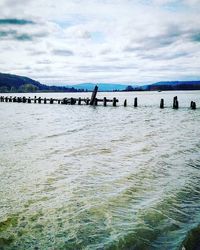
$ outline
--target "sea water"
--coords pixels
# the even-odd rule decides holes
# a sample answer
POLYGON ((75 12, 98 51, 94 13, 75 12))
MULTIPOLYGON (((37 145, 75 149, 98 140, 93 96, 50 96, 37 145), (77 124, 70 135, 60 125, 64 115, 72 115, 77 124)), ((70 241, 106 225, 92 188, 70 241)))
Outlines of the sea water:
MULTIPOLYGON (((96 107, 83 105, 62 105, 10 103, 0 103, 0 249, 134 249, 179 249, 188 232, 200 223, 200 112, 200 91, 185 92, 133 92, 99 93, 97 97, 118 98, 119 102, 115 108, 110 103, 106 108, 101 105, 96 107), (179 110, 172 110, 173 96, 178 96, 179 110), (190 101, 197 101, 197 110, 190 110, 190 101), (161 98, 165 98, 165 109, 159 109, 159 103, 161 98), (133 107, 134 97, 138 97, 138 108, 133 107), (123 107, 123 99, 127 99, 128 107, 123 107)), ((90 97, 91 93, 54 93, 48 94, 38 93, 37 97, 90 97)), ((20 96, 33 96, 37 94, 16 94, 20 96)))

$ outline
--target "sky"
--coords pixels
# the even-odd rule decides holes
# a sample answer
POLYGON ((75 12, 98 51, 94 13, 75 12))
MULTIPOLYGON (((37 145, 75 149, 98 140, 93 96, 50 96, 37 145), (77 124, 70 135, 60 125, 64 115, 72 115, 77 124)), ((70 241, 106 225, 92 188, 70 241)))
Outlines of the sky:
POLYGON ((200 0, 71 0, 0 0, 0 72, 27 76, 46 84, 62 85, 88 82, 101 83, 126 83, 139 84, 173 80, 200 80, 200 0))

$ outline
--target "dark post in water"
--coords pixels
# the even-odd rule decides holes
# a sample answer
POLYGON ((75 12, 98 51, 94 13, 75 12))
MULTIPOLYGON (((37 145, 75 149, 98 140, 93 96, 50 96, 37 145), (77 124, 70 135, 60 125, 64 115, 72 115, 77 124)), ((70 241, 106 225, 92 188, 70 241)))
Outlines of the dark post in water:
POLYGON ((173 100, 173 109, 178 109, 179 105, 177 96, 175 96, 173 100))
POLYGON ((138 106, 137 97, 135 97, 134 100, 134 107, 137 107, 138 106))
POLYGON ((124 107, 128 106, 127 105, 127 100, 125 99, 124 103, 124 107))
POLYGON ((164 107, 164 99, 161 99, 160 104, 160 108, 163 109, 164 107))
POLYGON ((98 89, 98 86, 95 86, 95 87, 92 94, 90 101, 90 105, 93 105, 95 101, 98 89))

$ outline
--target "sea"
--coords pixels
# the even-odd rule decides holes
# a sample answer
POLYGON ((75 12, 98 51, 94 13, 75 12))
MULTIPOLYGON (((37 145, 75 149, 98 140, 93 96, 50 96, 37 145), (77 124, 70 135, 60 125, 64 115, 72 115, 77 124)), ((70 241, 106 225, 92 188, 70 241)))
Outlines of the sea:
MULTIPOLYGON (((192 229, 197 228, 200 223, 200 91, 170 91, 166 92, 112 92, 98 93, 97 97, 118 98, 117 108, 109 104, 105 108, 101 103, 97 106, 77 105, 12 103, 0 102, 0 249, 10 250, 47 249, 53 250, 66 249, 80 250, 109 249, 163 250, 184 249, 183 243, 192 229), (173 96, 178 96, 179 109, 172 109, 173 96), (195 101, 197 105, 197 110, 190 110, 190 101, 195 101), (161 97, 165 102, 165 109, 159 109, 161 97), (138 108, 133 105, 135 96, 138 98, 138 108), (127 107, 122 106, 127 98, 127 107)), ((50 97, 56 98, 73 97, 90 97, 92 93, 53 93, 21 94, 1 94, 0 95, 50 97)))

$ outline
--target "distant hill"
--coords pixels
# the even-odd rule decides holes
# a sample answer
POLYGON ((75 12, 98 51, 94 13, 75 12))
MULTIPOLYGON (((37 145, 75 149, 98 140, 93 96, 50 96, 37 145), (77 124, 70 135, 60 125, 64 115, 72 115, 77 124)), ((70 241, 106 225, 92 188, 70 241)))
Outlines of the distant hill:
POLYGON ((10 74, 0 73, 0 93, 17 93, 17 92, 21 93, 38 92, 76 92, 93 91, 95 85, 98 85, 100 91, 156 91, 179 90, 200 90, 200 81, 165 81, 147 85, 126 85, 115 83, 117 84, 103 83, 96 84, 92 83, 85 83, 67 86, 51 86, 42 84, 39 82, 27 77, 10 74))
MULTIPOLYGON (((86 91, 92 91, 94 89, 95 85, 97 85, 100 92, 101 91, 113 91, 118 90, 116 91, 121 91, 126 89, 127 85, 119 84, 102 83, 96 83, 98 84, 90 83, 83 83, 79 84, 73 85, 74 88, 78 89, 82 89, 86 91)), ((71 88, 72 86, 72 85, 70 86, 71 88)))
POLYGON ((146 86, 146 90, 179 90, 200 90, 200 81, 162 81, 164 82, 159 82, 146 86))
POLYGON ((49 86, 42 84, 39 82, 27 77, 9 74, 0 73, 0 93, 13 92, 20 92, 24 93, 25 92, 77 92, 81 90, 78 90, 73 87, 65 87, 53 86, 49 86))

